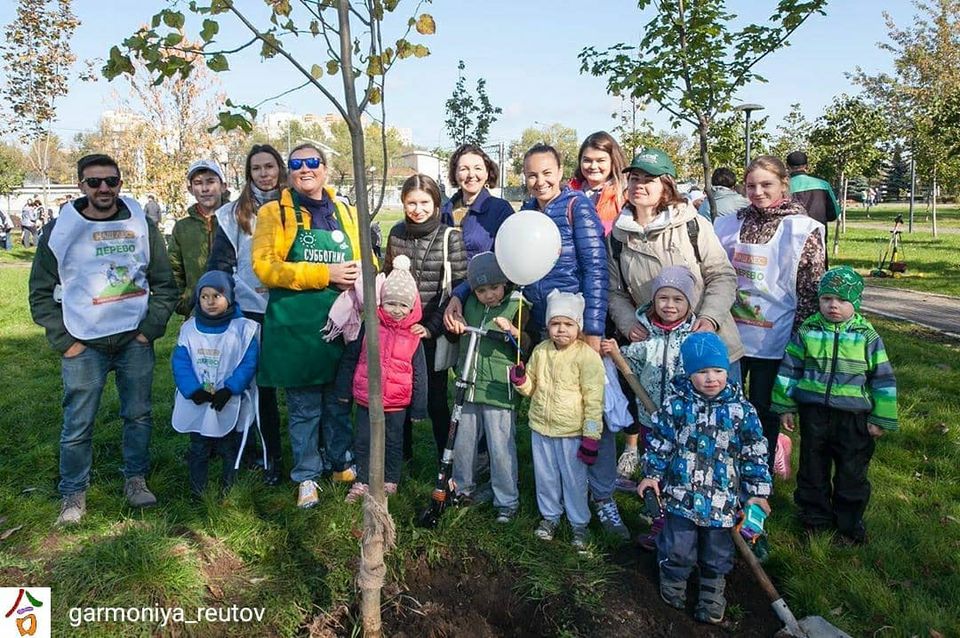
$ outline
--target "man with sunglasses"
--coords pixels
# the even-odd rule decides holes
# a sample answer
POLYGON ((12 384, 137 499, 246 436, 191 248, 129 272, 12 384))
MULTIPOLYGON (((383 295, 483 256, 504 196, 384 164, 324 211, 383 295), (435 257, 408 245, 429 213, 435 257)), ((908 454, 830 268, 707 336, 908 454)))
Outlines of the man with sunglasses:
POLYGON ((190 165, 187 172, 187 188, 197 202, 188 208, 186 217, 176 221, 170 238, 169 251, 171 264, 180 295, 176 309, 178 314, 188 317, 193 310, 194 288, 197 281, 205 272, 210 251, 218 226, 215 213, 221 205, 225 187, 224 175, 218 164, 211 160, 198 160, 190 165))
POLYGON ((163 335, 178 295, 162 236, 135 200, 119 196, 122 183, 117 163, 107 155, 87 155, 78 161, 79 188, 84 196, 63 206, 59 216, 45 225, 29 278, 29 301, 33 320, 44 328, 52 349, 62 354, 63 420, 60 442, 60 491, 62 499, 57 526, 78 523, 84 515, 92 460, 93 425, 109 371, 115 371, 123 424, 122 445, 124 493, 132 507, 153 507, 157 502, 144 481, 149 469, 149 447, 152 429, 151 392, 155 359, 152 343, 163 335))

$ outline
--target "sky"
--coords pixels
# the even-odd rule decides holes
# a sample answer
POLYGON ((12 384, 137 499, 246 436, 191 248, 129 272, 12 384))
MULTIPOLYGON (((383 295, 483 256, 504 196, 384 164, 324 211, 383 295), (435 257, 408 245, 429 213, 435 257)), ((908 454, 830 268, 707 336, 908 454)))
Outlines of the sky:
MULTIPOLYGON (((619 100, 607 94, 605 79, 580 74, 577 55, 586 45, 603 48, 619 42, 636 44, 650 13, 638 10, 636 0, 595 0, 585 3, 562 0, 487 0, 483 2, 437 0, 423 9, 435 16, 437 34, 415 39, 432 49, 428 58, 402 60, 389 72, 386 91, 388 125, 412 129, 414 144, 428 148, 450 145, 443 128, 444 106, 456 84, 458 59, 464 60, 469 87, 484 76, 492 103, 503 108, 502 117, 492 126, 489 143, 510 142, 529 126, 539 127, 558 122, 576 129, 579 137, 616 126, 610 114, 618 109, 619 100)), ((809 119, 815 119, 837 94, 859 92, 844 75, 859 66, 870 73, 891 70, 891 56, 876 45, 888 39, 882 11, 886 10, 898 25, 908 25, 915 11, 909 0, 831 0, 825 16, 814 15, 791 37, 791 46, 769 56, 758 65, 757 72, 769 81, 745 86, 735 101, 763 104, 771 131, 798 101, 809 119)), ((72 44, 79 61, 106 57, 111 46, 120 42, 168 4, 159 0, 117 3, 105 0, 74 0, 74 11, 81 22, 72 44)), ((253 104, 304 81, 280 58, 263 61, 253 51, 231 61, 231 71, 217 75, 219 86, 210 87, 238 102, 253 104)), ((72 81, 70 94, 60 105, 55 130, 65 139, 96 126, 102 111, 117 108, 116 94, 124 91, 122 80, 85 82, 72 81)), ((328 113, 334 110, 318 90, 310 87, 261 106, 262 112, 328 113)), ((762 22, 769 16, 777 0, 729 0, 728 8, 739 16, 738 21, 762 22)), ((218 42, 230 49, 249 38, 241 25, 227 13, 222 17, 218 42)), ((305 41, 295 54, 308 67, 325 61, 322 49, 305 41)), ((7 24, 15 17, 15 1, 0 2, 0 23, 7 24)), ((645 114, 659 128, 668 128, 668 118, 653 105, 645 114)), ((238 6, 264 16, 263 0, 238 0, 238 6)), ((398 23, 387 24, 384 36, 398 35, 398 23)), ((339 91, 339 78, 323 79, 332 90, 339 91)), ((408 0, 401 3, 398 13, 415 5, 408 0)), ((186 1, 171 2, 188 14, 186 1)))

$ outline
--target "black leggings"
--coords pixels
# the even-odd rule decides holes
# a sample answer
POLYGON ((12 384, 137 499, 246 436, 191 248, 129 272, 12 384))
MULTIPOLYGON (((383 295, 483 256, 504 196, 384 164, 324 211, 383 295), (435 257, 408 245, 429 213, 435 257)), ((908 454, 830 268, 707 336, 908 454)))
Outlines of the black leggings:
MULTIPOLYGON (((423 340, 427 371, 427 411, 432 424, 433 433, 437 450, 437 456, 440 457, 446 445, 450 422, 451 412, 448 400, 448 390, 449 370, 433 371, 436 348, 436 339, 423 340)), ((404 422, 404 432, 403 455, 405 460, 412 459, 412 423, 407 410, 407 416, 404 422)))
POLYGON ((741 375, 744 384, 749 383, 748 399, 756 409, 768 444, 768 467, 772 473, 776 451, 777 441, 780 430, 779 415, 771 411, 771 402, 773 389, 781 361, 780 359, 763 359, 745 356, 740 360, 741 366, 741 375))

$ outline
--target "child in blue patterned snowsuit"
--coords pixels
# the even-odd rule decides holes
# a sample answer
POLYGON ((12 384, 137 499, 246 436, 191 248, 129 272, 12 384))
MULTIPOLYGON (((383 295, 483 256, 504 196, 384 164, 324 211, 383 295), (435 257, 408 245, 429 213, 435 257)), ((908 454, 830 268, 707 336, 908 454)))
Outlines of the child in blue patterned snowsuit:
POLYGON ((660 496, 666 512, 665 525, 657 540, 661 598, 677 610, 685 607, 686 582, 694 566, 699 565, 700 592, 695 616, 698 621, 716 624, 722 621, 726 604, 724 596, 725 576, 733 567, 734 546, 730 531, 741 508, 752 502, 769 512, 767 501, 772 485, 767 465, 767 443, 755 409, 745 398, 739 385, 726 380, 729 362, 726 346, 714 333, 698 332, 687 337, 680 349, 683 368, 688 376, 677 376, 672 381, 661 408, 654 416, 642 464, 644 478, 638 487, 640 495, 650 487, 660 496))

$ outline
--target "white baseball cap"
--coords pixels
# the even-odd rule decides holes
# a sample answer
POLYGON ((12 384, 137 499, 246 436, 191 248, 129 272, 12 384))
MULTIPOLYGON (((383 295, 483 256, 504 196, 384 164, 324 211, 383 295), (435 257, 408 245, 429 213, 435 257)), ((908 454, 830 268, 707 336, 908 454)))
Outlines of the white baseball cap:
POLYGON ((187 172, 187 181, 189 182, 196 173, 203 170, 209 171, 214 173, 219 177, 222 182, 225 182, 225 177, 220 167, 215 161, 203 159, 204 160, 197 160, 191 164, 187 172))

